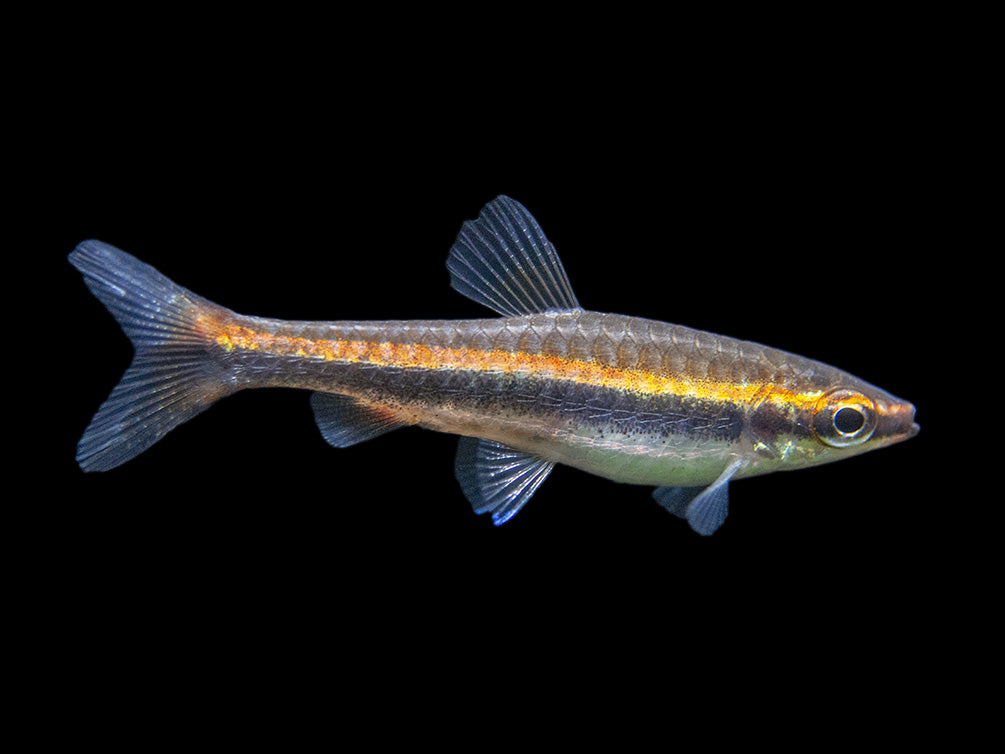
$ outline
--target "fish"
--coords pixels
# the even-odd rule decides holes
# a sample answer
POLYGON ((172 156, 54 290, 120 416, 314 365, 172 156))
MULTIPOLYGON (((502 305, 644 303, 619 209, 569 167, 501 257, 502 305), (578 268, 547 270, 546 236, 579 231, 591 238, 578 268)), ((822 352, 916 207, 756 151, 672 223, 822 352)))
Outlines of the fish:
POLYGON ((829 463, 907 439, 918 433, 913 405, 827 364, 751 342, 649 319, 587 310, 580 306, 558 254, 526 207, 505 195, 486 203, 476 219, 464 222, 446 261, 452 288, 496 313, 494 317, 458 320, 292 321, 241 315, 188 291, 130 254, 95 239, 81 242, 68 257, 91 291, 111 312, 134 345, 133 361, 79 439, 76 459, 83 472, 108 471, 144 452, 169 432, 228 395, 253 387, 285 387, 311 391, 312 412, 323 439, 336 448, 352 446, 409 425, 460 436, 453 470, 472 509, 501 525, 519 512, 559 463, 617 482, 651 486, 655 500, 702 536, 717 531, 727 517, 732 480, 829 463))

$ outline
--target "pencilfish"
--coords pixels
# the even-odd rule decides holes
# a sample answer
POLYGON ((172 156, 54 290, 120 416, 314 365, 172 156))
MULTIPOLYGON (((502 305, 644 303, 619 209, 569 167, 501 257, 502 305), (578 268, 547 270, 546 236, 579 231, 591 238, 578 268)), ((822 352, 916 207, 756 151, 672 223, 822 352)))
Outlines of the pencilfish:
POLYGON ((125 252, 96 240, 83 241, 68 257, 92 291, 114 315, 134 345, 134 361, 85 430, 76 459, 84 471, 110 470, 143 452, 170 431, 225 396, 247 388, 279 386, 309 390, 315 418, 324 439, 334 447, 347 447, 409 424, 460 436, 454 473, 476 513, 490 513, 496 525, 509 520, 529 500, 557 463, 621 482, 653 486, 655 500, 707 536, 727 518, 729 482, 736 479, 830 462, 910 438, 918 432, 914 406, 831 366, 765 346, 658 321, 585 310, 579 304, 555 250, 526 208, 504 195, 486 205, 475 220, 465 222, 447 260, 452 288, 500 315, 483 319, 402 321, 286 321, 240 315, 192 293, 125 252))

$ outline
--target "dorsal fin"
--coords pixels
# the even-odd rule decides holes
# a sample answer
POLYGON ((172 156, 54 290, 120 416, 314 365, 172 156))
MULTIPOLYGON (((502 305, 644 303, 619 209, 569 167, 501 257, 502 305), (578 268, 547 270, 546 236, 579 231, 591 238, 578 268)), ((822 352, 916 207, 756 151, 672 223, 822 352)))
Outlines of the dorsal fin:
POLYGON ((532 216, 521 204, 506 196, 500 196, 484 206, 478 218, 464 223, 447 261, 452 287, 464 295, 506 316, 540 313, 549 310, 573 310, 580 309, 558 255, 532 216))

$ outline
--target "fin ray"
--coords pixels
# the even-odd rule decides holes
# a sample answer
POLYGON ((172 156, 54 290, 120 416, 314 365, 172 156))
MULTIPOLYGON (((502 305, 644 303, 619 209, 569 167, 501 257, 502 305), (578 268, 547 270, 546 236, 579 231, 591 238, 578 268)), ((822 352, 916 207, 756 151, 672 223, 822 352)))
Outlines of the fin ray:
POLYGON ((732 463, 707 487, 660 487, 654 490, 653 496, 659 504, 675 515, 686 519, 693 530, 704 536, 711 535, 721 526, 728 514, 728 486, 730 479, 746 464, 741 458, 732 463))
POLYGON ((77 462, 84 471, 104 471, 115 467, 143 452, 176 426, 190 419, 232 390, 223 374, 207 355, 208 336, 200 324, 201 317, 227 311, 177 285, 150 266, 113 246, 91 239, 78 245, 68 259, 81 273, 89 289, 110 310, 135 348, 132 363, 90 422, 78 445, 77 462))
POLYGON ((580 308, 558 255, 535 220, 521 204, 506 196, 500 196, 484 206, 477 219, 465 222, 448 257, 447 265, 451 278, 451 286, 457 291, 505 316, 539 313, 550 310, 575 310, 580 308))
POLYGON ((686 519, 687 506, 705 487, 675 487, 663 486, 655 489, 652 494, 658 503, 668 511, 679 518, 686 519))
POLYGON ((514 516, 533 495, 538 487, 554 468, 554 463, 494 441, 469 437, 460 437, 455 463, 455 473, 463 492, 477 514, 491 513, 495 525, 501 525, 514 516))
POLYGON ((387 409, 380 406, 367 406, 350 397, 338 394, 316 392, 311 395, 311 403, 316 422, 325 440, 334 447, 345 448, 369 440, 406 425, 387 409))

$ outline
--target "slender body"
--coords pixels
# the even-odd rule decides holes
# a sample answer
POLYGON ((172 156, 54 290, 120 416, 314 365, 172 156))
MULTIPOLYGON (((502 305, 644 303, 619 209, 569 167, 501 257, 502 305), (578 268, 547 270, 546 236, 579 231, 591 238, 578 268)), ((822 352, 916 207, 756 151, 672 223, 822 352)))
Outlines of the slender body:
POLYGON ((84 470, 112 468, 144 450, 166 432, 225 395, 245 388, 279 386, 311 390, 316 419, 326 440, 336 446, 350 445, 408 424, 463 436, 457 459, 457 478, 477 511, 491 511, 498 524, 515 514, 558 462, 617 481, 657 486, 656 499, 707 535, 725 519, 729 479, 826 462, 904 439, 916 433, 912 406, 833 367, 753 343, 650 320, 584 310, 578 305, 556 254, 526 209, 502 196, 464 227, 447 261, 454 288, 503 315, 495 318, 456 321, 290 322, 239 315, 188 292, 125 253, 99 242, 83 242, 71 257, 91 287, 118 318, 138 349, 134 363, 85 433, 77 458, 84 470))

